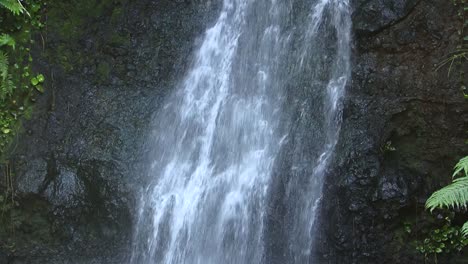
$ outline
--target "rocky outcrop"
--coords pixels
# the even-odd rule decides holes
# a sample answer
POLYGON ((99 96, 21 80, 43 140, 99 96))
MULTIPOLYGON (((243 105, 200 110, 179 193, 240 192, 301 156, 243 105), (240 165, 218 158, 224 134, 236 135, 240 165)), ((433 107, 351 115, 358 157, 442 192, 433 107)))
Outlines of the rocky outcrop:
POLYGON ((449 182, 453 166, 468 150, 465 144, 468 119, 467 105, 459 88, 459 79, 455 68, 447 78, 447 67, 435 72, 435 67, 458 43, 456 8, 446 1, 429 0, 425 1, 357 1, 354 18, 355 34, 353 81, 349 88, 344 111, 342 133, 335 161, 327 180, 321 218, 321 239, 318 248, 325 263, 410 263, 414 261, 423 261, 423 256, 417 252, 411 241, 424 234, 412 233, 409 237, 402 234, 404 222, 409 222, 418 227, 430 215, 424 209, 424 203, 431 192, 449 182))
POLYGON ((218 3, 210 1, 125 1, 115 0, 85 1, 50 1, 46 11, 47 29, 36 37, 42 45, 35 51, 38 62, 37 69, 47 75, 46 93, 37 99, 32 119, 24 122, 24 132, 18 138, 18 145, 12 158, 12 166, 15 176, 16 206, 12 213, 18 216, 13 229, 0 232, 0 263, 124 263, 129 250, 135 188, 144 180, 145 148, 143 142, 148 132, 148 121, 159 106, 161 101, 178 80, 187 67, 188 58, 194 46, 194 40, 201 35, 216 13, 218 3), (35 207, 27 206, 33 202, 39 204, 35 207))
MULTIPOLYGON (((48 29, 36 38, 44 45, 35 51, 39 58, 38 69, 47 75, 46 93, 37 100, 32 120, 26 122, 12 160, 18 204, 9 220, 14 230, 0 231, 0 263, 124 263, 129 250, 134 202, 133 195, 145 180, 144 165, 149 152, 144 143, 149 128, 148 123, 164 97, 187 69, 190 55, 207 26, 216 16, 220 1, 157 0, 137 1, 112 0, 48 1, 48 29)), ((354 48, 353 81, 349 88, 344 110, 342 133, 334 164, 329 172, 323 200, 318 243, 315 248, 323 263, 409 263, 422 257, 400 234, 403 222, 424 217, 423 204, 429 193, 450 180, 450 172, 457 159, 468 152, 465 144, 468 116, 465 102, 457 86, 455 73, 448 79, 446 69, 435 72, 434 67, 457 43, 456 9, 447 1, 433 0, 353 0, 355 39, 354 48)), ((4 186, 4 177, 0 177, 0 186, 4 186)))
POLYGON ((359 34, 374 34, 394 25, 407 17, 421 0, 352 0, 351 2, 354 10, 353 15, 353 23, 355 32, 359 34))

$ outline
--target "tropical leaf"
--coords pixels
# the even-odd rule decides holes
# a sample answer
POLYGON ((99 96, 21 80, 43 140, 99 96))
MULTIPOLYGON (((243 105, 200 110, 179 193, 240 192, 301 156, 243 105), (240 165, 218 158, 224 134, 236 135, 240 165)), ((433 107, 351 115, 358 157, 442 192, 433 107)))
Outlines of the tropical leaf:
POLYGON ((454 177, 459 174, 459 173, 463 171, 464 172, 464 176, 467 177, 468 175, 468 156, 467 156, 463 158, 455 165, 454 170, 454 172, 453 177, 454 177))
POLYGON ((466 222, 464 222, 466 223, 462 226, 461 231, 463 235, 463 236, 467 237, 468 235, 468 221, 466 222))
POLYGON ((1 81, 5 81, 7 79, 8 73, 8 67, 9 63, 8 62, 8 58, 7 54, 4 53, 0 51, 0 79, 1 81))
POLYGON ((15 48, 15 41, 10 35, 6 34, 1 34, 0 37, 0 46, 2 46, 6 45, 12 47, 14 50, 15 48))
POLYGON ((24 12, 25 10, 23 6, 19 0, 0 0, 0 6, 2 6, 7 9, 11 11, 14 15, 18 15, 24 12))
POLYGON ((432 211, 437 208, 453 208, 457 207, 458 208, 462 207, 466 208, 468 203, 468 177, 460 177, 462 178, 455 179, 452 184, 449 185, 433 193, 426 202, 426 208, 432 211))

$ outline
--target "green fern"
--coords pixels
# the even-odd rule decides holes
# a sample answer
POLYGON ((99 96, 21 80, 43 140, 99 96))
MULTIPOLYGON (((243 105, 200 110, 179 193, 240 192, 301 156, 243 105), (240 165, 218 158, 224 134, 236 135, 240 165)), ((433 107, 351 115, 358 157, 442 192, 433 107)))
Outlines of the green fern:
POLYGON ((426 208, 432 211, 436 208, 442 208, 447 207, 449 208, 462 207, 466 208, 468 205, 468 156, 463 158, 455 165, 454 170, 453 177, 455 177, 461 173, 464 175, 459 178, 454 180, 453 183, 433 193, 426 202, 426 208))
POLYGON ((465 177, 468 177, 468 156, 467 156, 463 158, 455 165, 454 170, 454 172, 453 177, 457 176, 460 172, 464 172, 465 177))
POLYGON ((0 100, 2 100, 2 101, 8 98, 13 92, 15 88, 15 86, 11 75, 8 75, 6 79, 1 81, 0 84, 0 100))
POLYGON ((6 45, 12 47, 14 49, 15 49, 15 45, 16 43, 14 39, 8 34, 1 34, 0 37, 0 47, 6 45))
POLYGON ((8 69, 9 67, 8 58, 7 54, 4 53, 0 51, 0 73, 1 81, 5 81, 7 79, 8 75, 8 69))
POLYGON ((466 223, 462 226, 461 231, 463 235, 463 236, 467 237, 468 235, 468 221, 466 222, 464 222, 466 223))
MULTIPOLYGON (((454 172, 453 177, 455 177, 461 173, 464 175, 459 178, 453 180, 452 184, 449 185, 433 193, 426 202, 426 208, 432 211, 437 208, 468 208, 468 155, 459 161, 454 168, 454 172)), ((468 222, 466 222, 461 229, 462 234, 466 237, 468 237, 468 222)))
POLYGON ((22 14, 25 10, 25 9, 19 0, 0 0, 0 6, 2 6, 7 9, 15 15, 17 15, 22 14))
POLYGON ((5 53, 0 51, 0 101, 4 101, 6 98, 12 94, 15 87, 11 74, 9 74, 8 70, 9 68, 8 57, 5 53))
POLYGON ((468 203, 468 177, 465 176, 454 180, 453 183, 433 193, 426 202, 426 208, 432 211, 437 208, 466 208, 468 203))

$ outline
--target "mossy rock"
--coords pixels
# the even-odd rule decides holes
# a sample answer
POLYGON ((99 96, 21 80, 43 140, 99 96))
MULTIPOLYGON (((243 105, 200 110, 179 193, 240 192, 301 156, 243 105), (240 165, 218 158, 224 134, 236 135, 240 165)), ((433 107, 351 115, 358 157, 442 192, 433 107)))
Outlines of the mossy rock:
POLYGON ((99 63, 96 70, 96 78, 98 82, 103 82, 108 80, 112 69, 110 64, 104 61, 99 63))

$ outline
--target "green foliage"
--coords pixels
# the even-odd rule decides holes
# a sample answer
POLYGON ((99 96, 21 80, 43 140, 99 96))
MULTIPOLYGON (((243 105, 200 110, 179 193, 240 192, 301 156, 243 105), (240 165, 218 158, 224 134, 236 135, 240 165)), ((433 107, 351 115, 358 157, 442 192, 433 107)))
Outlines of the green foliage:
POLYGON ((424 235, 424 239, 416 242, 416 249, 421 253, 425 255, 426 257, 444 253, 460 252, 464 247, 468 245, 468 239, 464 237, 459 227, 453 226, 452 227, 450 219, 447 216, 445 219, 445 223, 442 227, 430 230, 428 233, 424 235))
POLYGON ((467 156, 463 158, 455 165, 454 170, 453 177, 457 176, 460 173, 464 173, 465 177, 467 177, 468 175, 468 156, 467 156))
POLYGON ((466 208, 468 201, 468 177, 460 177, 462 178, 455 179, 452 184, 449 185, 433 193, 430 197, 426 202, 426 207, 431 211, 437 208, 466 208))
POLYGON ((461 25, 462 26, 458 29, 459 43, 454 51, 449 54, 446 58, 439 63, 436 69, 437 70, 441 68, 446 65, 449 65, 448 72, 449 77, 455 64, 459 69, 458 73, 459 77, 459 85, 465 99, 468 99, 468 93, 463 62, 468 61, 468 1, 464 0, 452 0, 452 2, 458 9, 457 15, 461 25))
MULTIPOLYGON (((466 209, 468 204, 468 155, 459 161, 455 166, 453 176, 454 178, 462 173, 461 178, 453 180, 453 183, 432 194, 426 203, 426 207, 432 211, 436 208, 458 208, 462 207, 466 209)), ((458 32, 460 39, 460 43, 457 47, 456 51, 451 54, 448 58, 442 61, 437 68, 438 69, 446 64, 451 63, 448 72, 450 76, 450 71, 455 61, 456 61, 461 65, 462 62, 468 60, 468 45, 464 42, 468 41, 468 23, 466 15, 468 12, 468 1, 464 0, 451 0, 455 6, 460 6, 457 14, 462 23, 462 25, 458 32)), ((464 68, 460 65, 460 84, 465 98, 468 98, 464 81, 464 68)), ((468 222, 463 227, 468 229, 468 222)))
POLYGON ((381 151, 384 153, 391 152, 393 152, 397 150, 392 144, 392 141, 387 141, 383 147, 381 147, 381 151))
POLYGON ((465 222, 461 229, 462 233, 464 237, 468 237, 468 221, 466 222, 465 222))
MULTIPOLYGON (((451 184, 433 193, 426 202, 425 207, 432 212, 436 209, 467 209, 468 201, 468 156, 463 158, 455 165, 454 169, 453 178, 460 176, 460 178, 455 178, 451 184)), ((461 227, 454 227, 450 225, 450 219, 446 218, 447 222, 442 228, 433 229, 426 237, 423 242, 418 244, 417 249, 427 257, 428 254, 432 254, 437 264, 437 254, 444 252, 448 253, 452 250, 460 251, 468 245, 468 221, 461 227)), ((445 65, 449 65, 448 73, 449 77, 455 61, 459 69, 459 83, 465 99, 468 99, 468 95, 464 78, 465 74, 463 62, 468 61, 468 46, 466 42, 468 41, 467 29, 468 23, 466 15, 468 12, 468 1, 464 0, 452 0, 453 4, 459 7, 457 14, 461 22, 461 27, 458 31, 460 41, 454 52, 453 52, 437 66, 437 70, 445 65)))
POLYGON ((6 98, 11 95, 15 87, 13 82, 12 80, 12 76, 9 72, 9 68, 8 55, 0 50, 0 78, 1 76, 0 83, 0 101, 5 101, 6 98))
POLYGON ((34 43, 32 36, 33 32, 43 27, 41 20, 41 6, 44 1, 34 0, 0 0, 0 161, 6 160, 8 149, 19 127, 20 119, 26 109, 30 109, 31 99, 36 93, 45 91, 43 87, 44 77, 42 74, 34 74, 35 77, 31 78, 33 76, 31 48, 34 43), (33 82, 38 84, 33 86, 33 82))
POLYGON ((4 111, 0 111, 0 148, 5 150, 8 146, 9 142, 14 138, 14 134, 13 132, 17 123, 13 115, 12 115, 8 112, 4 111))
POLYGON ((26 11, 25 10, 25 9, 19 0, 0 0, 0 6, 2 6, 7 9, 12 13, 15 15, 18 15, 26 11))
POLYGON ((13 92, 15 88, 14 81, 13 83, 12 77, 9 73, 6 78, 2 80, 2 82, 0 86, 0 100, 4 100, 13 93, 13 92))
POLYGON ((437 215, 438 216, 429 215, 421 217, 416 215, 412 216, 407 215, 402 217, 404 219, 402 228, 396 232, 395 240, 400 244, 402 251, 406 248, 414 250, 424 255, 426 262, 423 263, 438 263, 437 258, 444 255, 447 256, 452 256, 461 253, 468 244, 468 238, 464 236, 459 226, 453 223, 456 213, 444 211, 437 215))
POLYGON ((436 70, 438 70, 444 66, 447 65, 449 65, 448 74, 448 76, 450 76, 452 68, 455 62, 465 59, 465 60, 468 59, 468 49, 458 48, 458 49, 448 56, 438 64, 436 70))
MULTIPOLYGON (((459 178, 453 180, 453 183, 433 193, 426 202, 426 208, 432 211, 437 208, 467 208, 468 202, 468 156, 463 158, 455 165, 453 177, 463 173, 463 176, 459 178)), ((461 233, 466 236, 468 233, 468 220, 461 229, 461 233)))
POLYGON ((37 76, 32 78, 31 81, 31 83, 36 90, 41 93, 45 92, 42 85, 45 80, 45 76, 44 78, 43 74, 38 74, 37 76))
POLYGON ((43 75, 41 74, 37 75, 37 76, 32 78, 31 80, 31 84, 34 86, 37 86, 44 82, 44 80, 45 80, 43 75))
POLYGON ((12 47, 14 49, 15 49, 15 45, 16 43, 14 39, 9 35, 4 33, 0 35, 0 47, 6 45, 12 47))
POLYGON ((8 71, 9 65, 8 58, 7 54, 1 51, 0 52, 0 75, 2 82, 6 80, 8 76, 8 71))

